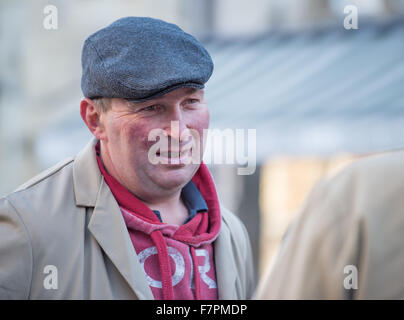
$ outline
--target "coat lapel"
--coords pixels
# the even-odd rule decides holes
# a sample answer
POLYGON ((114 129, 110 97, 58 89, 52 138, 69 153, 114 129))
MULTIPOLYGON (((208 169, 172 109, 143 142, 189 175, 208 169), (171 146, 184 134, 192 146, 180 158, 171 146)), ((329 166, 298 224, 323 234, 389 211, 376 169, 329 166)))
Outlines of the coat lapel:
POLYGON ((89 230, 107 255, 111 260, 122 275, 126 280, 139 299, 154 299, 151 291, 131 241, 125 224, 118 206, 113 196, 103 179, 101 186, 98 199, 88 226, 89 230))
POLYGON ((88 228, 100 246, 113 263, 135 293, 139 299, 154 299, 128 233, 127 229, 118 205, 109 188, 105 182, 98 168, 95 155, 94 146, 97 141, 93 140, 75 159, 73 176, 76 201, 76 205, 90 207, 94 207, 93 213, 88 224, 88 228))
POLYGON ((220 300, 233 300, 238 299, 236 284, 236 279, 237 275, 236 264, 231 245, 232 241, 229 229, 222 219, 222 223, 221 230, 217 238, 214 243, 215 259, 216 276, 218 285, 218 292, 220 300))

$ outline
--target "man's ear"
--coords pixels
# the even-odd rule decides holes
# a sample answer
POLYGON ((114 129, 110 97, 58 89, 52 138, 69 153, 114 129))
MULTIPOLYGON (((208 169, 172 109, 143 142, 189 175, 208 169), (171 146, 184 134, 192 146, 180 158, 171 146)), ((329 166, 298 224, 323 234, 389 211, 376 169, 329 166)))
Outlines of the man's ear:
POLYGON ((105 132, 105 128, 102 121, 102 112, 96 107, 95 102, 88 98, 83 98, 80 104, 80 113, 83 120, 91 132, 97 139, 101 140, 105 140, 106 136, 105 132))

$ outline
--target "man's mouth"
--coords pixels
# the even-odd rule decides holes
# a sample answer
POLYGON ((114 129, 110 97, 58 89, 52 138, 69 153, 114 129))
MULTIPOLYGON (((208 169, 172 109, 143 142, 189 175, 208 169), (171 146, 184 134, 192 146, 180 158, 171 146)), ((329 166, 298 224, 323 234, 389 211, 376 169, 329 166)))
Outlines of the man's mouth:
POLYGON ((179 152, 171 151, 161 151, 156 153, 157 157, 158 156, 169 158, 177 158, 185 156, 191 150, 188 150, 190 149, 179 152))
POLYGON ((165 151, 161 151, 156 152, 156 156, 161 159, 163 164, 165 163, 168 164, 182 164, 180 165, 189 164, 191 161, 192 152, 191 154, 191 148, 187 148, 180 151, 169 151, 171 150, 165 151))

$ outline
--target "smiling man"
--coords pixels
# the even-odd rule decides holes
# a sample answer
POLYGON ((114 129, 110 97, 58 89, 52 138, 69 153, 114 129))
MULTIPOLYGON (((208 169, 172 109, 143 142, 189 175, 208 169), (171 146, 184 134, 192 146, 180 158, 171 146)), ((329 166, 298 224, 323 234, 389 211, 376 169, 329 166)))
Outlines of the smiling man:
POLYGON ((5 299, 249 299, 254 288, 250 243, 244 226, 235 216, 220 205, 209 170, 201 161, 203 153, 203 131, 209 127, 209 112, 204 95, 204 86, 212 74, 213 64, 208 52, 196 39, 173 24, 150 18, 127 17, 119 20, 88 37, 84 44, 82 55, 82 89, 85 97, 80 103, 80 115, 95 138, 74 158, 66 160, 35 177, 0 201, 0 298, 5 299), (155 129, 161 133, 158 140, 149 138, 155 129), (151 152, 158 142, 163 147, 151 152))

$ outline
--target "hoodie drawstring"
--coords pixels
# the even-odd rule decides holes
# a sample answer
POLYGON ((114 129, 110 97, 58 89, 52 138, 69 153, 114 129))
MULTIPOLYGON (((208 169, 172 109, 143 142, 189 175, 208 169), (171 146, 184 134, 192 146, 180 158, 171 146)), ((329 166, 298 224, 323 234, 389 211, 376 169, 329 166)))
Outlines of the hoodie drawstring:
POLYGON ((170 262, 165 239, 161 232, 159 230, 155 230, 150 234, 151 238, 155 245, 157 249, 160 270, 161 276, 162 287, 163 297, 164 300, 174 300, 174 295, 171 277, 171 269, 170 262))
POLYGON ((191 250, 191 254, 193 262, 194 272, 195 291, 195 300, 201 300, 200 278, 199 270, 196 258, 196 254, 195 249, 192 245, 190 249, 191 250))
MULTIPOLYGON (((160 230, 155 230, 150 234, 151 238, 155 245, 157 249, 157 253, 158 257, 161 276, 162 287, 163 297, 164 300, 174 300, 174 295, 172 283, 172 274, 168 251, 165 239, 160 230)), ((191 257, 193 261, 194 273, 195 296, 195 300, 201 300, 200 276, 197 262, 195 249, 192 245, 190 249, 191 253, 191 257)))

